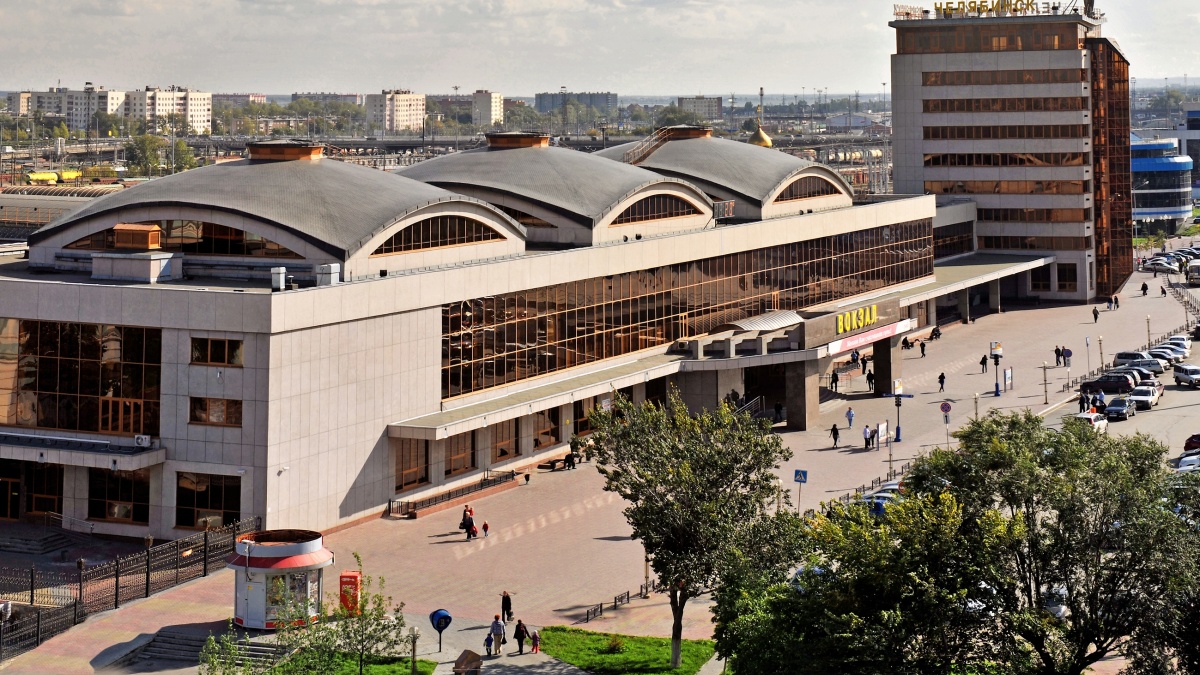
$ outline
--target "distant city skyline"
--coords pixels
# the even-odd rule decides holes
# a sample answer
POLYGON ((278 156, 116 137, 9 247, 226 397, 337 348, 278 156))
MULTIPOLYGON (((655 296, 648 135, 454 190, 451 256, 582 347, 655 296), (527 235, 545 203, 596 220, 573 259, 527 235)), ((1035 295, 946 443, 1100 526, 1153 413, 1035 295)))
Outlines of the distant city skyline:
MULTIPOLYGON (((572 91, 615 91, 623 96, 727 96, 737 90, 740 104, 763 87, 770 97, 812 96, 817 88, 876 99, 885 86, 895 45, 891 2, 867 0, 854 4, 806 0, 747 0, 736 3, 707 0, 515 0, 488 2, 462 0, 434 3, 369 0, 221 0, 203 3, 178 3, 161 0, 65 0, 50 11, 36 4, 3 3, 0 20, 7 28, 0 91, 82 86, 87 80, 114 90, 176 84, 214 92, 259 92, 277 95, 309 91, 376 93, 381 89, 404 88, 424 93, 488 89, 509 96, 528 96, 565 87, 572 91)), ((1139 91, 1161 86, 1165 75, 1177 86, 1191 67, 1200 72, 1193 33, 1200 28, 1200 11, 1164 0, 1146 0, 1136 3, 1100 0, 1097 7, 1109 15, 1103 32, 1118 41, 1131 62, 1139 91)))

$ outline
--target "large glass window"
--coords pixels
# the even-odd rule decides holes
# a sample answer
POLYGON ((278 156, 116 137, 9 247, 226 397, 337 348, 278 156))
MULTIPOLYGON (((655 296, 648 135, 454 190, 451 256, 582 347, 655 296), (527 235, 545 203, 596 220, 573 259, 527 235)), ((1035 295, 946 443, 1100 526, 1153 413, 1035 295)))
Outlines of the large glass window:
POLYGON ((476 467, 474 432, 469 431, 447 438, 444 442, 444 471, 446 477, 470 471, 476 467))
POLYGON ((1065 209, 1013 208, 979 208, 977 214, 977 219, 981 221, 1004 222, 1048 222, 1052 223, 1071 222, 1085 222, 1091 220, 1092 208, 1065 209))
POLYGON ((1008 51, 1078 50, 1084 47, 1084 29, 1077 24, 1064 22, 1050 25, 1042 23, 982 25, 902 26, 897 32, 897 53, 902 54, 991 52, 1008 51))
POLYGON ((1088 81, 1087 69, 1048 69, 1044 70, 998 70, 936 71, 922 73, 922 86, 1008 85, 1064 83, 1082 83, 1088 81))
POLYGON ((396 491, 401 492, 429 482, 428 466, 429 462, 429 445, 427 440, 400 438, 392 441, 396 449, 396 455, 395 459, 396 491))
POLYGON ((925 181, 924 186, 926 192, 934 194, 1085 194, 1091 192, 1090 181, 1083 180, 1073 181, 1016 181, 982 180, 952 181, 925 181))
POLYGON ((1192 171, 1186 170, 1182 171, 1140 172, 1133 174, 1133 188, 1137 198, 1137 191, 1146 190, 1180 190, 1192 187, 1192 171))
POLYGON ((702 333, 719 324, 773 310, 797 310, 929 276, 933 273, 933 236, 931 220, 925 219, 683 263, 494 296, 484 296, 442 306, 442 394, 445 399, 657 346, 702 333))
POLYGON ((1092 237, 1047 237, 1025 236, 978 236, 978 248, 982 250, 1034 250, 1051 251, 1074 250, 1091 250, 1093 242, 1092 237))
POLYGON ((1042 266, 1029 271, 1030 285, 1030 292, 1049 292, 1051 288, 1050 266, 1042 266))
POLYGON ((191 397, 189 422, 193 424, 240 427, 242 423, 242 401, 236 400, 213 398, 191 397))
POLYGON ((556 407, 538 412, 533 415, 534 433, 533 446, 535 450, 543 449, 558 444, 560 436, 560 409, 556 407))
POLYGON ((459 216, 439 216, 425 219, 408 226, 388 239, 373 252, 371 256, 386 255, 436 248, 479 243, 505 239, 495 229, 477 220, 459 216))
POLYGON ((88 515, 89 520, 101 520, 142 524, 148 524, 150 507, 150 474, 147 468, 134 471, 115 471, 98 468, 89 468, 88 515))
POLYGON ((971 252, 973 248, 974 227, 972 222, 962 222, 934 229, 934 239, 935 259, 939 259, 971 252))
POLYGON ((175 526, 179 528, 197 528, 202 529, 217 528, 235 523, 241 516, 240 498, 241 492, 240 477, 203 474, 188 472, 177 472, 176 491, 176 517, 175 526))
POLYGON ((1020 139, 1083 139, 1090 138, 1090 131, 1087 125, 1010 125, 1008 126, 931 126, 923 127, 923 136, 925 140, 991 140, 1020 139))
POLYGON ((958 153, 924 154, 924 167, 1022 167, 1071 166, 1083 166, 1090 163, 1090 154, 1085 152, 1074 153, 958 153))
POLYGON ((26 513, 62 513, 61 504, 64 486, 64 470, 62 465, 42 463, 27 463, 26 506, 26 513))
POLYGON ((158 435, 161 371, 161 329, 109 325, 37 321, 0 318, 0 405, 0 424, 49 429, 126 434, 158 435))
POLYGON ((241 340, 236 340, 209 338, 191 338, 191 363, 198 365, 209 365, 242 366, 243 344, 241 340))
MULTIPOLYGON (((137 224, 158 227, 161 232, 159 249, 166 251, 195 255, 238 256, 248 256, 297 259, 301 256, 274 242, 249 232, 218 224, 188 220, 163 220, 137 224)), ((68 245, 68 249, 99 250, 109 250, 129 248, 120 244, 116 227, 89 235, 68 245)))
POLYGON ((1080 97, 1054 97, 1052 98, 978 98, 956 99, 926 99, 922 101, 923 113, 959 113, 1004 112, 1067 111, 1088 111, 1088 99, 1080 97))
POLYGON ((819 177, 806 176, 794 181, 785 188, 774 201, 778 203, 831 195, 843 194, 834 184, 827 180, 819 177))
POLYGON ((1057 263, 1057 289, 1061 292, 1075 292, 1078 288, 1078 281, 1077 277, 1078 267, 1076 263, 1057 263))
POLYGON ((672 195, 654 195, 640 199, 626 209, 612 221, 612 225, 617 225, 695 215, 700 212, 697 208, 685 200, 672 195))
POLYGON ((518 425, 518 419, 512 419, 491 426, 491 462, 494 464, 512 459, 520 455, 518 425))

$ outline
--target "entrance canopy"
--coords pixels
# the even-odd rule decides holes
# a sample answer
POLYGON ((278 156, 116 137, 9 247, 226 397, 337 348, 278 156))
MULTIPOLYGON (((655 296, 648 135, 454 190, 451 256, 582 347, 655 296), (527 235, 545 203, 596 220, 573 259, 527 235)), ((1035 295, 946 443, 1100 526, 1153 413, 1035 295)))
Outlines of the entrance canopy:
POLYGON ((909 305, 932 299, 1016 274, 1048 265, 1056 262, 1056 255, 1014 255, 983 253, 975 253, 935 263, 935 281, 880 296, 877 300, 899 299, 901 305, 909 305))

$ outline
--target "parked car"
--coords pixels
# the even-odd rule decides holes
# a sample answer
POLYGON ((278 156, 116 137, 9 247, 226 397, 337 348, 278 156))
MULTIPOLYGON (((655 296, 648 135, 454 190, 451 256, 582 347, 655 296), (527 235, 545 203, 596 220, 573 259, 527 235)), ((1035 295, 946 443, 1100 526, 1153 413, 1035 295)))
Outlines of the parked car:
POLYGON ((1172 342, 1177 342, 1181 343, 1186 346, 1190 349, 1192 342, 1191 338, 1185 335, 1179 334, 1167 336, 1167 341, 1172 342))
POLYGON ((1200 385, 1200 366, 1188 364, 1180 364, 1173 367, 1173 377, 1176 384, 1181 386, 1185 384, 1194 388, 1200 385))
POLYGON ((1110 401, 1105 409, 1105 416, 1110 421, 1119 419, 1126 420, 1136 415, 1136 406, 1130 403, 1127 398, 1118 397, 1110 401))
POLYGON ((869 510, 872 515, 879 517, 883 516, 888 505, 899 499, 899 496, 891 493, 874 493, 867 495, 863 495, 860 500, 867 504, 869 510))
POLYGON ((1165 367, 1163 362, 1157 359, 1152 358, 1150 359, 1141 359, 1128 364, 1130 366, 1147 370, 1154 375, 1160 375, 1165 373, 1165 367))
POLYGON ((1159 403, 1160 397, 1159 391, 1153 387, 1148 387, 1138 386, 1129 394, 1128 399, 1139 409, 1143 409, 1148 410, 1159 403))
POLYGON ((1131 375, 1123 373, 1112 373, 1103 375, 1097 379, 1085 382, 1080 385, 1081 392, 1092 394, 1099 391, 1107 393, 1125 394, 1133 390, 1135 384, 1131 375))
POLYGON ((1166 348, 1178 351, 1185 357, 1190 357, 1190 345, 1186 345, 1179 341, 1175 341, 1168 339, 1168 340, 1156 346, 1156 348, 1166 348))
POLYGON ((1147 263, 1144 267, 1145 270, 1149 271, 1172 274, 1180 273, 1178 264, 1174 264, 1161 260, 1155 260, 1147 263))
POLYGON ((1085 412, 1073 416, 1077 419, 1083 420, 1087 424, 1091 426, 1097 433, 1105 433, 1107 430, 1108 422, 1105 416, 1098 413, 1085 412))
POLYGON ((1157 347, 1148 351, 1152 357, 1163 359, 1171 363, 1179 363, 1183 362, 1185 358, 1182 353, 1171 348, 1163 347, 1157 347))
POLYGON ((1200 434, 1193 434, 1186 439, 1184 446, 1185 453, 1195 450, 1200 450, 1200 434))
POLYGON ((1131 364, 1136 361, 1154 358, 1148 352, 1142 351, 1125 351, 1116 353, 1113 358, 1113 366, 1119 366, 1131 364))
POLYGON ((1180 458, 1175 468, 1177 472, 1190 472, 1200 470, 1200 455, 1193 455, 1180 458))
POLYGON ((1138 386, 1151 387, 1157 390, 1160 398, 1165 394, 1165 384, 1160 380, 1156 378, 1150 378, 1141 382, 1138 386))
POLYGON ((1131 364, 1112 369, 1114 371, 1136 373, 1139 377, 1139 383, 1142 381, 1155 378, 1156 373, 1149 369, 1131 364))
POLYGON ((1136 371, 1128 369, 1124 367, 1107 370, 1104 374, 1124 374, 1130 376, 1134 382, 1134 386, 1137 386, 1144 378, 1136 371))

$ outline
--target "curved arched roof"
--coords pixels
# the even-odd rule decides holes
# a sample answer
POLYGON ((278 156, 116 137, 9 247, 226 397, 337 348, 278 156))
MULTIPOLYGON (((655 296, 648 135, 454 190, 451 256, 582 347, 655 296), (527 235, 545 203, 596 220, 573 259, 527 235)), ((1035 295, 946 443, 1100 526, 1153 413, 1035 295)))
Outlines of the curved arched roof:
POLYGON ((524 228, 488 204, 434 186, 378 170, 329 159, 283 161, 240 160, 197 169, 154 180, 94 200, 85 207, 40 229, 29 237, 32 245, 89 218, 122 210, 159 207, 191 207, 221 211, 255 219, 291 233, 344 261, 374 235, 420 208, 444 201, 464 201, 479 204, 524 235, 524 228))
MULTIPOLYGON (((768 198, 805 170, 830 180, 849 196, 853 195, 853 189, 837 173, 820 164, 798 158, 782 152, 731 140, 708 137, 669 139, 637 164, 642 167, 670 176, 694 182, 702 187, 710 185, 732 192, 759 206, 764 205, 768 198)), ((632 143, 597 151, 595 155, 620 162, 632 143)))
POLYGON ((587 153, 556 147, 490 147, 461 152, 422 162, 397 171, 402 176, 452 190, 458 187, 475 187, 528 200, 565 216, 587 227, 593 227, 623 200, 635 192, 652 185, 665 183, 692 194, 698 200, 709 201, 695 187, 683 181, 664 177, 654 172, 621 163, 602 160, 587 153))

